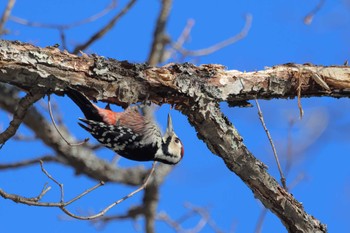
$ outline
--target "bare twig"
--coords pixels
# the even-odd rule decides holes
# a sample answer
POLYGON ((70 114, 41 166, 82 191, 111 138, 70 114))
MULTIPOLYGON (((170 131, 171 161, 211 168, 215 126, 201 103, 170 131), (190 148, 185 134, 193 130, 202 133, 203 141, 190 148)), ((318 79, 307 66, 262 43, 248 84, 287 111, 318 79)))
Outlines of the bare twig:
POLYGON ((183 47, 183 45, 188 39, 190 35, 190 33, 195 23, 196 22, 192 19, 190 19, 186 21, 188 22, 187 23, 185 27, 182 32, 178 38, 178 40, 172 45, 174 46, 172 47, 179 48, 183 47))
POLYGON ((77 54, 81 51, 85 50, 86 49, 93 43, 105 35, 109 30, 113 28, 116 22, 130 10, 136 1, 137 0, 130 0, 128 4, 114 17, 101 29, 89 38, 88 41, 83 44, 79 45, 74 49, 72 53, 77 54))
POLYGON ((162 212, 157 215, 157 220, 159 220, 163 221, 171 227, 177 232, 181 232, 184 231, 182 227, 178 222, 173 220, 174 219, 171 219, 167 213, 163 212, 162 212))
POLYGON ((0 170, 4 170, 8 169, 19 168, 27 166, 36 164, 40 161, 49 162, 57 162, 64 163, 64 161, 62 159, 55 156, 51 156, 47 155, 37 158, 31 159, 18 162, 6 164, 0 164, 0 170))
POLYGON ((167 23, 171 8, 172 4, 172 0, 161 0, 162 3, 158 18, 156 23, 156 27, 154 33, 152 46, 148 57, 148 63, 152 66, 154 66, 161 62, 164 54, 166 44, 170 42, 165 32, 166 24, 167 23))
POLYGON ((210 47, 198 50, 190 51, 192 50, 187 50, 183 48, 174 46, 177 44, 173 45, 175 50, 179 51, 184 57, 189 56, 204 56, 213 53, 238 41, 244 38, 248 33, 250 29, 252 22, 252 15, 248 14, 245 17, 245 24, 241 32, 234 36, 218 43, 211 46, 210 47))
POLYGON ((51 187, 46 185, 48 184, 46 183, 43 188, 39 195, 33 199, 33 200, 37 202, 41 200, 44 195, 50 190, 51 190, 51 187))
POLYGON ((120 199, 116 201, 98 213, 94 215, 88 216, 79 216, 72 213, 65 208, 65 206, 60 206, 61 210, 71 217, 82 220, 92 220, 102 216, 108 211, 115 206, 119 204, 129 198, 133 196, 137 193, 144 189, 147 185, 151 177, 154 172, 155 168, 157 161, 153 162, 152 167, 150 172, 146 178, 143 184, 137 189, 120 199))
POLYGON ((107 216, 103 216, 98 219, 99 220, 94 220, 93 222, 96 226, 97 227, 102 227, 108 223, 112 221, 118 220, 131 219, 135 220, 136 218, 142 214, 144 214, 144 206, 131 206, 125 214, 120 214, 107 216))
POLYGON ((55 122, 52 111, 50 97, 50 93, 48 96, 48 109, 50 117, 54 127, 62 139, 70 146, 78 146, 82 145, 88 141, 89 141, 89 138, 85 138, 82 142, 75 143, 71 143, 67 141, 58 128, 55 122))
POLYGON ((66 30, 86 24, 94 21, 102 17, 108 13, 112 10, 117 6, 116 2, 118 2, 116 0, 112 0, 112 2, 105 8, 100 12, 85 19, 79 20, 79 21, 68 24, 50 24, 38 22, 34 22, 18 17, 14 16, 10 16, 10 20, 19 24, 20 24, 32 27, 37 27, 51 29, 55 29, 59 31, 59 34, 61 39, 62 47, 63 49, 67 49, 66 35, 65 32, 66 30))
POLYGON ((302 85, 303 83, 301 74, 299 74, 298 85, 297 90, 297 94, 298 106, 300 119, 302 119, 304 114, 304 113, 301 102, 301 95, 302 85))
POLYGON ((58 182, 58 181, 53 178, 45 169, 43 165, 43 161, 40 160, 39 162, 40 162, 41 169, 44 174, 50 179, 54 182, 60 187, 61 197, 61 203, 64 203, 64 191, 63 184, 58 182))
POLYGON ((286 178, 285 178, 282 170, 281 167, 277 153, 276 149, 275 147, 271 136, 269 130, 268 130, 264 121, 263 115, 258 101, 256 98, 255 101, 257 106, 259 118, 261 122, 267 136, 271 145, 273 152, 278 168, 281 177, 281 181, 283 188, 287 189, 286 182, 286 178))
POLYGON ((25 142, 29 142, 37 140, 38 139, 34 136, 31 136, 22 134, 19 132, 13 136, 12 139, 15 140, 25 142))
POLYGON ((292 133, 292 129, 295 124, 295 120, 290 118, 288 126, 287 141, 287 146, 286 159, 284 171, 286 177, 288 177, 289 173, 291 170, 293 162, 293 146, 292 133))
POLYGON ((189 39, 191 31, 195 23, 196 22, 192 19, 188 19, 186 24, 183 30, 175 43, 172 43, 171 47, 169 49, 169 57, 173 57, 173 59, 176 59, 176 55, 177 51, 178 50, 184 47, 184 43, 189 39))
POLYGON ((319 2, 313 10, 307 14, 304 18, 304 22, 306 25, 310 25, 311 24, 313 19, 317 12, 321 9, 324 4, 325 0, 320 0, 319 2))
POLYGON ((67 206, 72 203, 76 201, 81 198, 87 194, 100 187, 101 185, 102 187, 105 183, 104 181, 100 181, 99 183, 92 187, 86 190, 80 194, 69 201, 67 202, 65 202, 64 206, 67 206))
POLYGON ((42 160, 40 163, 41 169, 45 175, 60 187, 61 197, 59 202, 37 202, 49 189, 44 189, 38 197, 39 198, 27 198, 14 194, 7 194, 4 190, 0 189, 0 196, 6 199, 9 199, 17 203, 19 203, 36 206, 51 207, 58 207, 65 213, 69 216, 77 219, 84 220, 90 220, 95 219, 104 215, 108 211, 115 206, 119 204, 144 189, 147 185, 151 177, 155 170, 157 162, 153 162, 152 167, 148 175, 142 185, 137 189, 120 199, 116 201, 98 213, 94 215, 88 216, 82 216, 76 215, 66 209, 66 205, 67 206, 101 186, 105 184, 102 180, 96 185, 88 189, 74 198, 67 202, 64 201, 64 190, 63 185, 50 175, 46 170, 43 165, 42 160))
POLYGON ((112 2, 105 8, 102 11, 95 14, 85 19, 79 20, 79 21, 67 24, 50 24, 30 21, 16 16, 10 16, 10 20, 19 24, 25 25, 26 26, 43 28, 52 29, 62 30, 66 30, 86 24, 94 21, 102 17, 108 13, 112 10, 117 6, 116 1, 117 0, 112 0, 112 2))
POLYGON ((39 92, 35 92, 33 93, 29 93, 19 101, 17 108, 14 114, 13 119, 10 123, 9 127, 3 132, 0 135, 0 149, 1 149, 5 142, 15 134, 23 120, 25 116, 27 111, 32 105, 34 103, 38 100, 43 97, 43 93, 39 92))
POLYGON ((163 212, 159 213, 157 216, 157 220, 160 220, 165 222, 177 232, 184 233, 196 233, 201 231, 206 225, 210 226, 213 230, 214 232, 218 233, 222 233, 223 231, 218 228, 215 223, 211 218, 208 211, 204 208, 198 207, 196 207, 186 202, 185 207, 191 211, 187 212, 184 216, 177 220, 173 220, 167 213, 163 212), (191 217, 195 216, 193 215, 198 215, 201 217, 198 222, 195 226, 189 229, 184 229, 181 224, 183 222, 191 217))
POLYGON ((295 179, 291 182, 290 183, 288 187, 288 190, 292 190, 295 187, 302 181, 306 179, 307 177, 304 172, 300 172, 295 179))
POLYGON ((0 20, 0 36, 4 34, 5 34, 5 32, 4 27, 9 17, 13 7, 15 3, 15 0, 8 0, 7 6, 6 7, 4 11, 0 20))
POLYGON ((261 210, 259 217, 257 221, 254 233, 258 233, 262 232, 262 227, 265 220, 266 216, 268 212, 268 209, 265 208, 261 210))

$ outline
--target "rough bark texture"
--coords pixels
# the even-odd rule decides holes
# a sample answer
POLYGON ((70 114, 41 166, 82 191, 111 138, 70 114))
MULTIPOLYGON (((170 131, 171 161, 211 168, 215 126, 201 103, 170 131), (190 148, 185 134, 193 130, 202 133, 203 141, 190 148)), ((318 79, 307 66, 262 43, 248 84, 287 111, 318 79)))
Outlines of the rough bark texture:
POLYGON ((1 41, 0 46, 0 82, 8 83, 28 91, 35 87, 40 87, 52 93, 62 94, 67 86, 73 87, 83 92, 92 99, 102 100, 124 106, 147 99, 157 103, 170 103, 188 117, 189 121, 195 128, 198 133, 198 137, 204 141, 212 152, 222 158, 228 168, 240 177, 264 205, 279 217, 289 232, 326 232, 326 227, 313 217, 305 212, 302 205, 289 193, 280 186, 273 177, 269 175, 264 164, 255 158, 244 145, 242 139, 234 127, 225 117, 219 108, 219 102, 225 101, 232 105, 236 105, 248 100, 259 98, 269 99, 274 98, 293 98, 299 95, 303 96, 323 96, 350 97, 350 68, 346 66, 337 66, 327 67, 323 66, 288 64, 272 67, 258 72, 241 72, 234 70, 226 70, 222 65, 207 65, 195 66, 191 64, 169 64, 163 67, 151 67, 146 64, 133 64, 126 61, 118 61, 97 56, 76 56, 51 47, 45 48, 40 48, 17 42, 1 41))

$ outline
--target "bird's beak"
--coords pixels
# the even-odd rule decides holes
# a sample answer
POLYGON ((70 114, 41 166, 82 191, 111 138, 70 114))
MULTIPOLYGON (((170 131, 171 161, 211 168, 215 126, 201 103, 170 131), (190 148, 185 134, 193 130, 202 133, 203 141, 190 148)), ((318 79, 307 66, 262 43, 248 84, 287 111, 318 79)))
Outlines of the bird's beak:
POLYGON ((173 128, 172 119, 170 113, 168 115, 168 119, 166 133, 167 134, 173 133, 173 128))

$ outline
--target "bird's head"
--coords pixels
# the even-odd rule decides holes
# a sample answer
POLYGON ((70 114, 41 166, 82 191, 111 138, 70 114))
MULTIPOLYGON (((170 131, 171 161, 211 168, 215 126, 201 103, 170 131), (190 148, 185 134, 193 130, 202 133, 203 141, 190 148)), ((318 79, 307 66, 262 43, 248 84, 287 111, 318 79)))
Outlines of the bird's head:
POLYGON ((183 145, 181 141, 175 133, 173 129, 172 120, 170 114, 168 114, 168 119, 166 132, 163 137, 162 142, 162 154, 156 156, 158 161, 160 161, 167 164, 176 164, 183 158, 184 154, 184 149, 183 145))

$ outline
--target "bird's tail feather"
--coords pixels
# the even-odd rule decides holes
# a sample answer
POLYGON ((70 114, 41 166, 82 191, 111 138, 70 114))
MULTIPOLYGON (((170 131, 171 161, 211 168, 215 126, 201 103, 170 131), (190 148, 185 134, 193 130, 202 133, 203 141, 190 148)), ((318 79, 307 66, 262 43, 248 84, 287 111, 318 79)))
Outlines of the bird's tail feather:
POLYGON ((71 88, 68 88, 65 93, 69 98, 73 100, 73 101, 81 110, 87 119, 97 121, 101 121, 103 120, 94 104, 90 102, 88 98, 78 91, 71 88))

